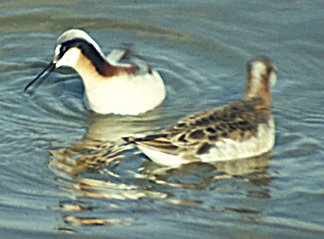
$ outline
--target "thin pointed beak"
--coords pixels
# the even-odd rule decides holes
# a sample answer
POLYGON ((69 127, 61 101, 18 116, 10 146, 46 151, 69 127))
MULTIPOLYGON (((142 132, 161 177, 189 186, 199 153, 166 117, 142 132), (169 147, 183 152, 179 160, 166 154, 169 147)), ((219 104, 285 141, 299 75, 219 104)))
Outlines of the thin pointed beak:
POLYGON ((42 72, 38 74, 36 78, 31 81, 24 89, 24 92, 26 92, 29 87, 40 78, 41 78, 42 81, 43 80, 55 69, 56 65, 52 60, 47 67, 46 65, 46 67, 42 72), (43 74, 44 76, 42 78, 41 77, 43 74))

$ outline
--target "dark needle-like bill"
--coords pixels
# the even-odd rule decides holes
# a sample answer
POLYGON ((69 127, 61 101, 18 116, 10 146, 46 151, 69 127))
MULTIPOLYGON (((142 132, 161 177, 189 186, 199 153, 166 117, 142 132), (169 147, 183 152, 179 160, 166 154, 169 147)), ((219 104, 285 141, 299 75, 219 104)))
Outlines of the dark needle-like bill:
POLYGON ((55 68, 55 64, 52 62, 51 61, 47 67, 46 65, 46 67, 42 72, 38 74, 36 78, 31 81, 24 89, 25 92, 34 82, 35 82, 45 73, 44 77, 41 78, 41 80, 44 80, 55 68))

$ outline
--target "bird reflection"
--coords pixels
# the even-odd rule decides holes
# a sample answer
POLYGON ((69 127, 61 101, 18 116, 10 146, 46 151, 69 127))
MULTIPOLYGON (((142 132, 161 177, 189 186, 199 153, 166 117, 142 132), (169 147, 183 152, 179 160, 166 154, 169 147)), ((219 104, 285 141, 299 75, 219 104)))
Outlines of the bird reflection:
POLYGON ((94 140, 85 140, 73 143, 63 149, 55 150, 51 150, 50 153, 53 157, 49 162, 49 166, 54 168, 71 176, 77 176, 81 172, 92 172, 104 168, 110 168, 114 167, 118 165, 120 161, 124 156, 122 153, 130 148, 129 146, 125 145, 117 145, 109 141, 105 142, 94 140))
POLYGON ((267 186, 273 177, 267 173, 267 168, 271 166, 271 161, 269 158, 270 154, 266 154, 259 157, 210 163, 196 162, 181 165, 180 167, 163 167, 153 162, 145 162, 141 170, 141 177, 146 178, 158 184, 166 184, 172 186, 193 189, 206 189, 214 182, 224 179, 236 178, 240 180, 249 182, 251 185, 260 186, 267 186))
POLYGON ((105 142, 108 141, 116 143, 122 143, 126 142, 122 138, 130 135, 131 134, 141 134, 149 132, 153 132, 161 129, 161 122, 163 122, 163 118, 162 113, 160 108, 156 108, 156 109, 145 114, 138 116, 132 116, 110 115, 109 117, 102 115, 95 114, 91 119, 91 124, 87 127, 87 131, 84 138, 88 139, 101 141, 105 142))
MULTIPOLYGON (((62 200, 58 202, 58 206, 52 209, 65 212, 60 221, 64 223, 64 225, 56 227, 56 230, 63 231, 68 233, 75 232, 75 230, 66 226, 66 224, 71 226, 80 225, 93 225, 110 226, 115 224, 128 225, 135 225, 139 223, 133 218, 128 217, 114 218, 104 218, 97 216, 88 216, 96 211, 96 206, 89 202, 89 199, 104 199, 108 201, 108 206, 112 211, 117 210, 121 210, 122 201, 135 200, 146 198, 150 198, 159 199, 168 197, 167 193, 153 190, 149 190, 132 182, 126 184, 122 182, 121 176, 118 172, 114 172, 114 170, 125 156, 125 152, 129 150, 130 145, 120 145, 110 142, 103 142, 95 140, 83 140, 83 141, 71 144, 63 149, 52 149, 50 152, 51 156, 48 162, 48 167, 55 176, 56 182, 62 190, 68 193, 69 200, 62 200), (80 213, 86 213, 86 216, 75 215, 80 213), (117 200, 120 203, 112 203, 117 200)), ((135 176, 133 180, 137 180, 135 176)))
POLYGON ((134 221, 134 219, 132 218, 123 218, 119 219, 115 218, 109 219, 102 219, 86 217, 71 216, 67 216, 62 219, 65 223, 72 225, 94 225, 99 226, 97 225, 106 226, 110 226, 116 224, 121 224, 126 226, 133 225, 134 221))
MULTIPOLYGON (((136 200, 144 197, 165 198, 166 194, 143 189, 137 185, 131 185, 118 182, 121 176, 117 173, 113 173, 113 169, 119 164, 121 159, 125 157, 124 153, 131 147, 128 145, 121 145, 117 146, 109 142, 102 142, 87 140, 82 142, 71 144, 68 148, 57 151, 52 150, 51 153, 53 157, 50 160, 48 165, 52 172, 62 179, 63 178, 68 179, 71 183, 68 190, 75 190, 75 198, 99 198, 123 200, 130 199, 136 200)), ((61 208, 70 208, 65 206, 61 206, 61 208)))

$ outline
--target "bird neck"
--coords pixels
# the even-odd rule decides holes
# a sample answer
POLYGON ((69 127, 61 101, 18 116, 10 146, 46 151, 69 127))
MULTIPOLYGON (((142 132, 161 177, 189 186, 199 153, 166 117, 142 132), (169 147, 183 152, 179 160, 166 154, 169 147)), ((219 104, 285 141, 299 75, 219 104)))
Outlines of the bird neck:
POLYGON ((93 68, 94 67, 97 73, 103 76, 105 75, 106 67, 107 64, 109 64, 106 60, 101 52, 97 52, 99 51, 91 45, 89 45, 87 44, 80 49, 81 51, 81 53, 79 59, 81 63, 81 64, 85 64, 86 60, 87 62, 88 68, 90 64, 91 65, 93 66, 89 68, 93 68))
POLYGON ((99 54, 100 56, 96 55, 92 55, 86 54, 81 50, 75 65, 73 67, 78 73, 85 82, 89 79, 106 79, 110 78, 124 74, 134 74, 140 69, 136 65, 122 66, 117 65, 113 65, 105 59, 99 54))
POLYGON ((261 98, 266 106, 271 107, 271 98, 269 82, 268 81, 264 79, 260 79, 250 78, 248 82, 248 85, 245 92, 244 99, 247 100, 253 98, 261 98))

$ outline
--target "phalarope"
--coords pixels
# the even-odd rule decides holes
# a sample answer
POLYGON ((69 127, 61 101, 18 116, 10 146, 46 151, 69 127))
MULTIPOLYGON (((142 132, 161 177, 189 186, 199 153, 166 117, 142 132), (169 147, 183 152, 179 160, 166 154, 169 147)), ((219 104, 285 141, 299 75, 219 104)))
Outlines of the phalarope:
POLYGON ((270 83, 274 84, 276 80, 276 75, 274 70, 274 66, 267 58, 261 58, 249 62, 247 66, 247 78, 248 84, 243 99, 208 111, 199 112, 184 118, 179 121, 170 128, 155 134, 142 137, 128 137, 124 138, 127 142, 135 144, 143 153, 153 161, 163 165, 174 166, 193 161, 201 161, 205 162, 220 161, 257 156, 270 151, 273 147, 275 139, 275 133, 274 122, 271 112, 271 106, 270 83))
POLYGON ((166 95, 164 83, 159 73, 149 66, 137 59, 136 63, 121 63, 126 54, 126 50, 114 50, 106 59, 98 44, 85 32, 78 29, 72 29, 63 33, 58 39, 53 60, 50 63, 38 76, 25 87, 25 91, 37 80, 41 78, 43 81, 54 69, 64 66, 73 68, 82 78, 85 88, 85 97, 87 105, 91 110, 101 114, 107 114, 112 113, 126 115, 135 115, 149 111, 159 105, 164 99, 166 95))

